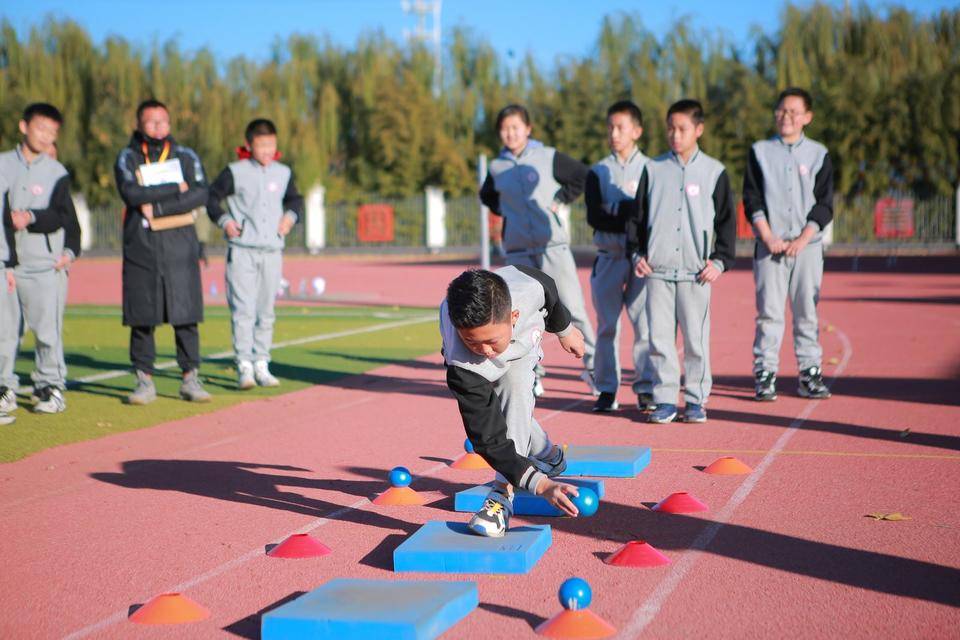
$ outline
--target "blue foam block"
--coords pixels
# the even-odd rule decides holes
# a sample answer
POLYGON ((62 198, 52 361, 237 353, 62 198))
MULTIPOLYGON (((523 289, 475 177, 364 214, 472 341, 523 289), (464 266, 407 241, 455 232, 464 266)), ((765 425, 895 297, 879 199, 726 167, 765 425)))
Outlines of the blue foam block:
POLYGON ((535 525, 510 528, 503 538, 492 538, 480 536, 469 531, 466 523, 435 521, 429 521, 394 550, 394 570, 398 572, 411 571, 450 573, 477 573, 518 574, 527 573, 551 546, 552 541, 551 528, 547 525, 535 525))
POLYGON ((336 578, 306 594, 263 615, 261 625, 262 640, 331 639, 346 640, 396 638, 406 640, 424 640, 436 638, 469 614, 478 604, 478 590, 475 582, 457 581, 372 580, 336 578))
MULTIPOLYGON (((524 491, 517 491, 513 502, 514 514, 519 515, 548 516, 559 516, 563 513, 551 505, 543 498, 524 491)), ((454 510, 464 512, 476 512, 481 508, 485 499, 491 488, 491 483, 458 492, 455 497, 454 510)), ((586 478, 573 478, 562 482, 592 489, 600 499, 604 494, 604 484, 602 480, 586 478)))
POLYGON ((561 476, 635 477, 649 465, 651 457, 650 449, 646 447, 614 446, 587 446, 569 445, 566 450, 567 468, 561 476))

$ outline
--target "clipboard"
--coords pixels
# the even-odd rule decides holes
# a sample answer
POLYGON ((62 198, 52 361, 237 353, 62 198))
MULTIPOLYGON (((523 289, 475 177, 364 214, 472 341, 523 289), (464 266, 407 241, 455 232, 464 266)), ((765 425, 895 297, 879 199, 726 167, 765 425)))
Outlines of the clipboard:
MULTIPOLYGON (((178 184, 184 180, 179 159, 174 159, 167 161, 155 163, 141 164, 136 173, 138 183, 142 186, 155 186, 163 184, 178 184)), ((147 219, 151 231, 163 231, 193 225, 198 217, 200 209, 195 209, 185 213, 159 217, 154 217, 147 219)))

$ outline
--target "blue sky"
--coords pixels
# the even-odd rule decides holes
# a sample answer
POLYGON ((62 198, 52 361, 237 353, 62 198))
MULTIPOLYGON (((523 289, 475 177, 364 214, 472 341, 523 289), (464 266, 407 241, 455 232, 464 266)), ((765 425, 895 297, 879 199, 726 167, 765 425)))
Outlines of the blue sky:
MULTIPOLYGON (((292 33, 328 34, 334 42, 348 48, 362 32, 380 29, 399 42, 417 25, 413 16, 404 13, 399 0, 156 0, 147 3, 135 0, 15 0, 0 8, 0 12, 19 32, 39 23, 48 15, 73 18, 85 27, 98 43, 113 33, 145 46, 174 38, 188 51, 208 45, 221 60, 241 54, 260 60, 269 55, 271 43, 292 33)), ((720 31, 734 44, 746 45, 753 25, 768 32, 775 31, 784 3, 775 1, 745 0, 738 2, 668 2, 608 0, 443 0, 441 22, 444 35, 456 26, 466 26, 491 43, 507 60, 511 50, 516 61, 530 50, 540 62, 550 66, 560 55, 584 56, 591 51, 603 16, 623 11, 640 15, 645 26, 660 37, 677 20, 686 19, 694 29, 720 31)), ((954 3, 940 0, 914 0, 900 4, 925 16, 954 3)), ((882 9, 892 3, 869 0, 866 4, 882 9)))

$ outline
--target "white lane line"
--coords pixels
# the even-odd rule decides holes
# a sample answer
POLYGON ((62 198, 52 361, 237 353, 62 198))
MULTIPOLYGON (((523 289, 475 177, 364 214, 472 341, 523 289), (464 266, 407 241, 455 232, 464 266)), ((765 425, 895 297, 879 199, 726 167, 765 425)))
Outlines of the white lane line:
MULTIPOLYGON (((624 638, 635 638, 654 620, 669 597, 688 573, 720 530, 730 519, 735 511, 754 489, 766 471, 788 442, 819 405, 822 400, 810 400, 762 460, 719 512, 714 520, 707 526, 673 565, 672 569, 662 580, 643 604, 635 610, 630 621, 622 630, 619 637, 624 638)), ((831 388, 844 371, 853 353, 852 346, 847 335, 837 328, 837 334, 843 346, 843 357, 836 369, 830 384, 831 388)))

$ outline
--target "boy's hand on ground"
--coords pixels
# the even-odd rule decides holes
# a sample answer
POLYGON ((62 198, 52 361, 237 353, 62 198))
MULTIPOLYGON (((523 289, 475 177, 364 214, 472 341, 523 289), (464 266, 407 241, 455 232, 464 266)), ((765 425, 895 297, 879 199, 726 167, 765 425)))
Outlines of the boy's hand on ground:
POLYGON ((241 231, 239 227, 235 221, 230 220, 223 227, 226 234, 228 238, 236 238, 241 235, 241 231))
POLYGON ((10 269, 5 270, 6 278, 7 293, 13 293, 16 288, 16 282, 14 272, 10 269))
POLYGON ((536 489, 536 495, 540 496, 547 500, 550 504, 569 516, 576 517, 579 513, 577 508, 570 500, 567 495, 578 496, 579 494, 577 487, 569 484, 555 482, 545 477, 538 485, 536 489))
POLYGON ((697 274, 697 281, 701 284, 708 284, 717 280, 722 273, 713 263, 714 262, 708 260, 706 266, 697 274))
POLYGON ((652 269, 647 262, 645 257, 640 257, 635 266, 635 274, 639 277, 644 277, 649 275, 653 273, 652 269))
POLYGON ((153 209, 152 204, 148 203, 144 203, 146 204, 141 205, 140 209, 143 216, 148 220, 152 220, 153 216, 153 209))
POLYGON ((563 349, 577 358, 582 358, 585 352, 584 338, 582 333, 578 329, 574 327, 570 333, 558 339, 563 349))
POLYGON ((294 220, 288 215, 282 216, 278 229, 278 232, 281 237, 288 235, 294 225, 294 220))

